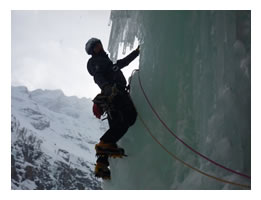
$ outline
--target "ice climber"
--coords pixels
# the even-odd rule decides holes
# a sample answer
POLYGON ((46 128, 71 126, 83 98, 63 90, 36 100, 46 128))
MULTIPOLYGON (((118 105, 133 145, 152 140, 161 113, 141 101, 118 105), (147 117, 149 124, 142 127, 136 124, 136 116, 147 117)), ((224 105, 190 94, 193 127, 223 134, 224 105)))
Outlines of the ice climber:
POLYGON ((86 53, 92 56, 88 61, 87 65, 87 69, 91 76, 93 76, 95 83, 101 88, 101 93, 96 96, 93 101, 94 103, 93 112, 97 118, 100 118, 103 113, 107 113, 109 128, 100 139, 100 142, 95 146, 97 158, 95 170, 95 175, 104 179, 110 179, 110 174, 108 158, 111 156, 114 157, 120 157, 124 154, 124 150, 118 147, 116 143, 127 131, 129 127, 134 124, 137 116, 137 113, 130 97, 126 86, 127 82, 121 70, 136 58, 139 54, 139 47, 124 58, 117 61, 114 65, 106 53, 100 40, 96 38, 90 38, 85 46, 86 53))

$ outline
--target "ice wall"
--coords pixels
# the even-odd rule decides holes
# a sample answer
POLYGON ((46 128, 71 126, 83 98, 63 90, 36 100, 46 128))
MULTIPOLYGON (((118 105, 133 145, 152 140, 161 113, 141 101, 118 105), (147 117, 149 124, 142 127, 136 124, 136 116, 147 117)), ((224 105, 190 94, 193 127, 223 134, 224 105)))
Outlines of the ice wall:
MULTIPOLYGON (((250 11, 111 11, 111 34, 108 48, 112 59, 116 60, 119 42, 124 44, 124 49, 133 45, 135 38, 142 42, 140 58, 139 73, 143 87, 153 106, 163 120, 175 134, 196 150, 215 161, 227 167, 251 176, 251 91, 250 34, 251 26, 250 11)), ((125 148, 129 157, 124 159, 111 160, 112 181, 104 181, 104 189, 243 189, 239 187, 223 183, 205 176, 185 166, 174 159, 155 142, 138 119, 134 126, 130 128, 127 134, 119 141, 119 145, 125 148)), ((139 114, 151 130, 154 136, 171 152, 194 167, 214 176, 230 181, 250 185, 250 180, 231 173, 201 158, 175 139, 162 125, 150 108, 143 95, 138 80, 138 74, 134 73, 131 87, 131 95, 136 106, 139 114)))

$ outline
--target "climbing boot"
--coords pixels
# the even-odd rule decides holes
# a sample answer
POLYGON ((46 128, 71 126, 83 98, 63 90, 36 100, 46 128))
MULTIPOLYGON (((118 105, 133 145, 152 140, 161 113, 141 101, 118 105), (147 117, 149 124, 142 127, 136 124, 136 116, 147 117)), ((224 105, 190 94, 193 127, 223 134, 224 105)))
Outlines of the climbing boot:
POLYGON ((104 180, 109 180, 111 179, 111 175, 110 170, 109 171, 108 165, 107 165, 103 163, 98 162, 95 166, 95 176, 99 178, 102 178, 104 180))
POLYGON ((123 158, 121 157, 126 156, 123 148, 119 148, 116 143, 106 143, 102 141, 99 142, 101 143, 96 144, 95 147, 96 152, 96 156, 106 155, 110 157, 117 158, 123 158))

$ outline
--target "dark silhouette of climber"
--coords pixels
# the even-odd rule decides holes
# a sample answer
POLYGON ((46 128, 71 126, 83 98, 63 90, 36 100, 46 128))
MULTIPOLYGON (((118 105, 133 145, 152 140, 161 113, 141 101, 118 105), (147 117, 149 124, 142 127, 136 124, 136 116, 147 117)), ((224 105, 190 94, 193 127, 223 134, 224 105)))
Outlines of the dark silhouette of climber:
POLYGON ((127 82, 121 70, 124 67, 134 60, 139 54, 139 47, 123 59, 118 60, 115 64, 110 60, 103 48, 101 41, 96 38, 91 38, 86 44, 85 49, 87 53, 92 56, 88 61, 87 66, 88 71, 93 78, 95 82, 100 88, 102 92, 92 101, 94 102, 93 111, 96 117, 100 118, 103 113, 106 112, 109 124, 109 128, 101 138, 99 143, 95 147, 98 158, 95 170, 95 176, 110 180, 110 174, 108 158, 110 156, 116 156, 124 152, 123 149, 118 147, 116 143, 127 131, 129 127, 133 125, 136 121, 137 113, 130 97, 126 86, 127 82))

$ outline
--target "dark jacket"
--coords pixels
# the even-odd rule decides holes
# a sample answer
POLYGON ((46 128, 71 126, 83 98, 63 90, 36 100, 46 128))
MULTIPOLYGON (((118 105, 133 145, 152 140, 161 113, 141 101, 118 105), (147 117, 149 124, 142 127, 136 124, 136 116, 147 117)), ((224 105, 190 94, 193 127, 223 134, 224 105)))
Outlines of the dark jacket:
POLYGON ((139 55, 139 51, 138 50, 134 50, 134 51, 124 58, 119 60, 117 60, 116 64, 113 64, 106 53, 104 51, 97 55, 93 55, 88 61, 87 65, 87 69, 88 71, 94 78, 95 83, 102 89, 103 89, 105 85, 109 85, 107 84, 113 85, 116 83, 119 88, 125 88, 127 83, 127 82, 121 70, 122 68, 126 66, 131 62, 139 55))

